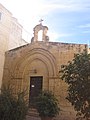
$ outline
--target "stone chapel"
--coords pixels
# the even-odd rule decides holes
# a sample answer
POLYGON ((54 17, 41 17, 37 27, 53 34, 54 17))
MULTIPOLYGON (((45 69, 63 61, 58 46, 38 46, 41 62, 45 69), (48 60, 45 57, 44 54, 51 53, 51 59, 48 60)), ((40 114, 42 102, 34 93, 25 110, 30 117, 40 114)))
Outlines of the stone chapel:
POLYGON ((61 110, 60 113, 60 117, 59 115, 60 120, 75 120, 75 112, 73 108, 70 104, 65 98, 67 95, 67 84, 63 81, 59 79, 59 74, 60 66, 64 64, 67 64, 67 62, 72 60, 74 56, 75 53, 78 53, 83 52, 84 49, 87 49, 87 45, 85 44, 77 44, 67 43, 55 42, 51 42, 50 43, 49 38, 47 35, 48 28, 47 26, 43 26, 41 22, 40 24, 36 25, 33 30, 34 31, 34 35, 32 39, 31 38, 31 43, 11 50, 7 51, 5 55, 5 61, 3 79, 2 84, 7 84, 8 82, 12 85, 14 86, 16 94, 19 90, 27 89, 28 94, 27 95, 28 100, 29 98, 29 103, 31 103, 33 99, 33 97, 37 96, 40 91, 45 89, 48 90, 53 91, 53 92, 57 98, 58 98, 61 110), (41 29, 42 31, 42 41, 39 41, 38 37, 38 33, 41 29))

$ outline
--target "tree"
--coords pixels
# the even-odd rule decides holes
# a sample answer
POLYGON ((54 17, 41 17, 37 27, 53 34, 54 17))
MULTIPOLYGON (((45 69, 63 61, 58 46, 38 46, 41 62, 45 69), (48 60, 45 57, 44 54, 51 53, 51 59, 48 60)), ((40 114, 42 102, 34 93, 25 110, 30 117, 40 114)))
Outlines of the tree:
POLYGON ((87 120, 90 120, 90 54, 86 54, 88 53, 85 51, 83 53, 77 54, 75 55, 73 60, 67 63, 69 64, 66 65, 62 65, 61 67, 60 76, 61 74, 61 79, 65 81, 68 85, 68 96, 66 98, 70 103, 71 101, 72 106, 74 106, 75 111, 77 111, 76 117, 77 115, 77 120, 83 118, 87 120))
POLYGON ((18 92, 18 94, 14 94, 13 92, 13 88, 9 85, 7 86, 3 86, 1 90, 0 97, 0 120, 25 120, 26 115, 28 110, 28 106, 27 101, 25 98, 26 92, 25 90, 21 92, 18 92))

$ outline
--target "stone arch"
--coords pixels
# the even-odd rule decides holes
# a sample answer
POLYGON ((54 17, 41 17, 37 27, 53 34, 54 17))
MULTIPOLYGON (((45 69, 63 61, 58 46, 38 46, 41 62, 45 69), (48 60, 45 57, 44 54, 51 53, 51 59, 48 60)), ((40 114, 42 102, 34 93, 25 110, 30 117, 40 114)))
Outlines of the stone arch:
POLYGON ((55 76, 56 74, 56 61, 54 56, 48 51, 42 48, 33 48, 35 49, 31 49, 25 56, 21 56, 23 57, 21 58, 17 61, 16 68, 15 66, 14 71, 18 71, 16 70, 20 71, 20 69, 23 69, 27 63, 28 63, 37 58, 40 59, 48 65, 49 69, 51 68, 50 72, 51 71, 49 74, 51 76, 55 76))
POLYGON ((30 87, 28 86, 29 84, 29 80, 28 82, 29 77, 34 75, 35 77, 35 75, 39 76, 40 75, 44 76, 44 83, 46 82, 47 87, 49 87, 49 77, 53 77, 56 76, 57 72, 56 67, 57 67, 56 65, 56 61, 54 56, 48 51, 44 49, 40 48, 33 48, 35 49, 31 49, 26 55, 19 59, 15 67, 14 68, 14 72, 15 78, 22 78, 21 81, 20 86, 21 84, 22 88, 24 87, 23 84, 24 82, 24 86, 26 83, 26 87, 30 87), (35 70, 35 69, 37 70, 37 74, 33 73, 30 73, 31 70, 35 70), (42 68, 39 67, 41 66, 42 68))
POLYGON ((34 31, 34 35, 33 39, 34 43, 36 41, 38 41, 38 33, 41 29, 42 31, 42 41, 48 41, 50 39, 46 39, 49 37, 45 34, 47 34, 48 28, 47 26, 43 26, 42 24, 38 24, 40 25, 36 25, 33 30, 34 31))

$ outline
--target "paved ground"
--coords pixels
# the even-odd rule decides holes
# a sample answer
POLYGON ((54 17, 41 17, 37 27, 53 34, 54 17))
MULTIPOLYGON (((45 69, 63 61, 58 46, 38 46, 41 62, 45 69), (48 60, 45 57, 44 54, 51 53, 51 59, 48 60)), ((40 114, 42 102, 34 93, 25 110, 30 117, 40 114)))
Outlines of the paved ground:
POLYGON ((35 116, 36 117, 32 116, 28 116, 27 115, 26 120, 42 120, 40 118, 35 116))

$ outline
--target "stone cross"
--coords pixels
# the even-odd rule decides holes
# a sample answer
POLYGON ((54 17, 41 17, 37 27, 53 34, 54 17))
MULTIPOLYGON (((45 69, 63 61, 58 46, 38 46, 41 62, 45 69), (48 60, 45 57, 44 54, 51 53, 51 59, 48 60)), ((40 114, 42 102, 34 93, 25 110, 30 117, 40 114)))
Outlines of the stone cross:
POLYGON ((40 19, 39 21, 41 25, 43 20, 43 19, 40 19))

